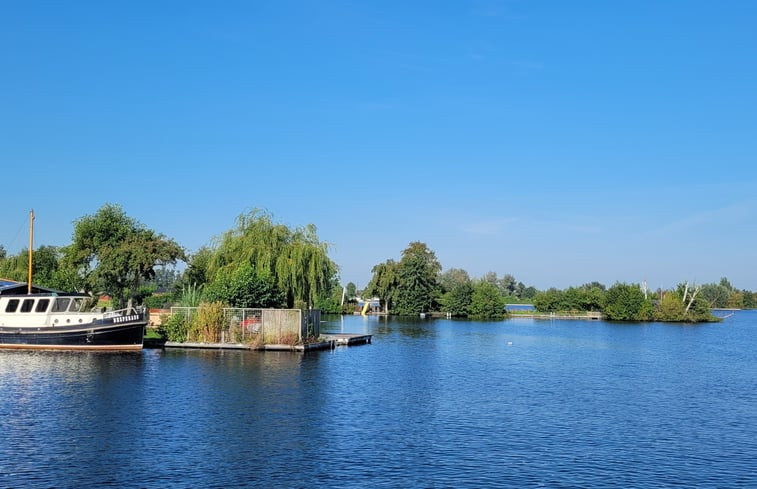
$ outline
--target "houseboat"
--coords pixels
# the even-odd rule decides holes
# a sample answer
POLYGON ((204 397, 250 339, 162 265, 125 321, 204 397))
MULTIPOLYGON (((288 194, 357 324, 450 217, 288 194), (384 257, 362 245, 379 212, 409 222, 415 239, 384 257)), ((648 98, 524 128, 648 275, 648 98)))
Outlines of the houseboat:
POLYGON ((0 280, 0 348, 25 349, 106 350, 142 350, 147 317, 144 308, 130 308, 113 311, 94 310, 92 298, 84 294, 59 292, 38 287, 30 287, 25 283, 0 280))

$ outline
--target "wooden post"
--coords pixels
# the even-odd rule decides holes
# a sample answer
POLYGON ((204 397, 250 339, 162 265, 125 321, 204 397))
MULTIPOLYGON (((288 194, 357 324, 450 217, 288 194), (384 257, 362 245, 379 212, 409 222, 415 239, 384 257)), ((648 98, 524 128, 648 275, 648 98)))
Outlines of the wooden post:
POLYGON ((28 262, 28 294, 32 294, 32 270, 33 248, 33 231, 34 213, 33 208, 30 212, 30 230, 29 239, 28 262))

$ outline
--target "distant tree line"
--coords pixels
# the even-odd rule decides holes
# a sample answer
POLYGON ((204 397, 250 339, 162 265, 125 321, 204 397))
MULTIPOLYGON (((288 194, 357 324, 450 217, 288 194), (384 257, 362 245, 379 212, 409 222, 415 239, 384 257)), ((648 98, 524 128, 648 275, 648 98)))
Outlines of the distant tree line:
POLYGON ((373 267, 371 279, 363 291, 364 296, 379 297, 384 313, 411 316, 433 311, 441 311, 455 317, 483 319, 503 319, 507 314, 504 306, 509 302, 520 302, 529 300, 536 295, 537 291, 534 287, 529 287, 518 281, 510 274, 498 278, 496 272, 490 272, 480 279, 472 279, 466 270, 454 268, 442 272, 442 267, 432 250, 424 243, 415 241, 410 243, 402 253, 399 261, 389 259, 373 267))

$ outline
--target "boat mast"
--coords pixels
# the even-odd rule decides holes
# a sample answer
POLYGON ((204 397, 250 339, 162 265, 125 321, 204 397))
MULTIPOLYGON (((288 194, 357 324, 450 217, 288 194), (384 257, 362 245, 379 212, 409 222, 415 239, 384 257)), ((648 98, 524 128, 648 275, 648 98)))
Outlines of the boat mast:
POLYGON ((32 208, 30 211, 30 227, 29 244, 28 267, 28 294, 32 294, 32 267, 33 233, 34 212, 32 208))

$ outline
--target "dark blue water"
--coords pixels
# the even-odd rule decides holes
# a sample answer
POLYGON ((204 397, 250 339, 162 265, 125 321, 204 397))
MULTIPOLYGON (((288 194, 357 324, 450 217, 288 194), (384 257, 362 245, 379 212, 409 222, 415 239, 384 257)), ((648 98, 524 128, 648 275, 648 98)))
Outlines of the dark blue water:
POLYGON ((324 325, 331 331, 374 333, 374 344, 311 354, 158 350, 132 354, 0 352, 0 487, 684 487, 757 487, 757 312, 740 312, 722 323, 693 326, 515 319, 506 322, 402 321, 349 316, 324 325))

